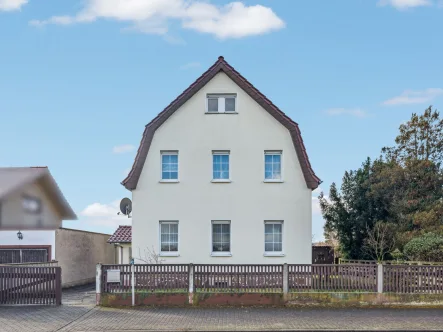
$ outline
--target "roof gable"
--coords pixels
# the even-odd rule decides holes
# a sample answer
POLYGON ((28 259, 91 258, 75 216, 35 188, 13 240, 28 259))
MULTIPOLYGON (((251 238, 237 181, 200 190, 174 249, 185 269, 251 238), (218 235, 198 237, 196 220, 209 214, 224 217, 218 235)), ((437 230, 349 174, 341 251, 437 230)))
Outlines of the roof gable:
POLYGON ((156 131, 168 118, 201 89, 220 72, 224 73, 279 122, 289 130, 301 167, 306 183, 307 187, 311 189, 316 189, 321 181, 315 174, 312 168, 302 139, 300 130, 297 123, 293 121, 264 95, 231 66, 225 61, 223 57, 219 57, 217 61, 179 96, 173 101, 146 126, 132 167, 128 175, 122 182, 126 189, 131 190, 136 189, 152 140, 156 131))
POLYGON ((54 206, 63 220, 76 220, 77 216, 76 215, 62 193, 47 167, 8 167, 4 168, 0 168, 0 200, 32 183, 38 184, 44 191, 54 204, 54 206))

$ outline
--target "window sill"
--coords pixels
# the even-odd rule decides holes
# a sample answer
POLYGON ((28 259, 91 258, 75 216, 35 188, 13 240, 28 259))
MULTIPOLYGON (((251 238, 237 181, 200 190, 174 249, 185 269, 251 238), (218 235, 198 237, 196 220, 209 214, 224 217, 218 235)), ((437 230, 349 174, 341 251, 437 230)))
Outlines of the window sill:
POLYGON ((160 180, 159 183, 179 183, 179 180, 160 180))
POLYGON ((281 180, 265 180, 262 182, 267 183, 282 183, 285 181, 281 180))
POLYGON ((211 257, 231 257, 232 255, 232 253, 228 252, 224 252, 216 253, 212 252, 214 253, 211 253, 211 257))
POLYGON ((160 253, 159 256, 162 257, 178 257, 180 256, 179 253, 160 253))
POLYGON ((270 252, 266 253, 266 251, 263 256, 268 257, 283 257, 286 255, 283 253, 276 253, 278 252, 274 253, 270 252))
POLYGON ((238 114, 238 112, 205 112, 205 114, 238 114))
POLYGON ((210 183, 230 183, 233 181, 226 179, 227 180, 221 179, 215 179, 210 181, 212 182, 210 183))

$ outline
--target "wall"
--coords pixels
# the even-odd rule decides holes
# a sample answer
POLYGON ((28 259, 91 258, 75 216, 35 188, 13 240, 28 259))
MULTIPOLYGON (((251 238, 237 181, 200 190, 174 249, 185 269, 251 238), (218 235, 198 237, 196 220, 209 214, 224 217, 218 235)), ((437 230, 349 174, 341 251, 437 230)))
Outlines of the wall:
POLYGON ((113 245, 106 243, 111 235, 105 234, 60 228, 56 230, 55 235, 56 258, 59 262, 62 269, 62 286, 66 287, 95 282, 96 268, 96 263, 111 264, 115 263, 115 254, 113 245))
POLYGON ((24 189, 9 195, 6 199, 2 200, 0 209, 1 217, 1 227, 10 229, 10 227, 24 229, 55 229, 60 227, 62 222, 60 216, 58 215, 51 202, 37 183, 27 185, 24 189), (22 207, 22 201, 23 195, 35 197, 41 200, 42 211, 38 214, 25 213, 22 207))
POLYGON ((55 230, 43 231, 20 230, 23 235, 23 239, 21 240, 18 239, 17 234, 19 230, 18 229, 13 231, 0 231, 0 246, 12 246, 35 245, 51 245, 51 258, 55 260, 55 230))
POLYGON ((289 132, 223 73, 220 73, 188 101, 156 131, 137 188, 133 192, 133 254, 136 259, 140 250, 142 256, 147 249, 159 252, 159 220, 179 220, 179 257, 162 257, 168 263, 249 263, 254 264, 311 263, 311 190, 307 188, 289 132), (231 220, 231 247, 232 257, 211 257, 211 220, 231 220), (284 220, 283 245, 285 257, 264 257, 264 220, 284 220), (206 97, 207 93, 237 93, 237 104, 238 114, 205 114, 206 97), (179 183, 160 183, 160 150, 179 150, 179 183), (282 169, 284 183, 264 183, 264 150, 283 150, 282 169), (231 183, 212 183, 212 150, 230 150, 231 183))
POLYGON ((118 245, 117 245, 115 250, 117 250, 118 264, 130 264, 131 255, 130 253, 131 249, 131 245, 129 244, 120 244, 118 245))

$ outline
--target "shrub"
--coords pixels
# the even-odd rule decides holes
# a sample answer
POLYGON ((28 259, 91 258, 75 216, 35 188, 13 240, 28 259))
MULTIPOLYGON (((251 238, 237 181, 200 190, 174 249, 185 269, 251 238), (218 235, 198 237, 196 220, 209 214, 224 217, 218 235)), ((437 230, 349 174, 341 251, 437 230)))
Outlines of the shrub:
POLYGON ((404 248, 404 253, 410 260, 421 261, 428 261, 443 262, 443 236, 436 234, 432 233, 428 233, 421 236, 414 238, 407 243, 404 248))

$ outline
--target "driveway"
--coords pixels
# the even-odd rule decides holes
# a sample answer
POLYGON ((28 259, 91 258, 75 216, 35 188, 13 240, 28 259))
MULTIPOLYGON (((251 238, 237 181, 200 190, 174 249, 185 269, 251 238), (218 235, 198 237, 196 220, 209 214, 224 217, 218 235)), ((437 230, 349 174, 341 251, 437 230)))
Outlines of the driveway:
POLYGON ((443 309, 394 309, 390 308, 374 309, 336 309, 314 308, 305 309, 293 308, 131 308, 122 309, 95 307, 95 291, 93 286, 86 286, 63 291, 63 305, 56 307, 0 307, 0 332, 44 332, 127 331, 248 331, 291 331, 338 330, 364 331, 375 330, 420 330, 424 331, 435 330, 443 331, 443 309))

